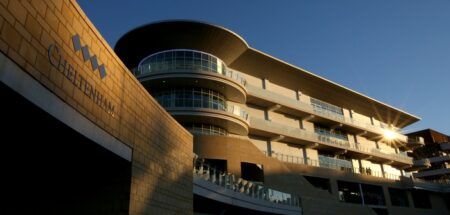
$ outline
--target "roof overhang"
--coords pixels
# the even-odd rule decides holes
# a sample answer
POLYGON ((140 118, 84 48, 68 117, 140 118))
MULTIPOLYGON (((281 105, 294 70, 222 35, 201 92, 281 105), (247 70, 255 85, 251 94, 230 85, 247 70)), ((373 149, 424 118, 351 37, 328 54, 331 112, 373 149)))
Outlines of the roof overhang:
POLYGON ((143 58, 153 53, 165 50, 176 49, 191 49, 203 51, 214 55, 224 61, 230 68, 250 74, 270 78, 271 82, 280 84, 292 89, 299 89, 305 94, 316 98, 374 118, 400 128, 404 127, 420 120, 420 118, 362 94, 288 63, 250 47, 244 39, 235 33, 222 27, 202 22, 183 20, 172 20, 153 23, 134 29, 123 36, 116 44, 115 51, 122 60, 130 69, 136 67, 143 58))

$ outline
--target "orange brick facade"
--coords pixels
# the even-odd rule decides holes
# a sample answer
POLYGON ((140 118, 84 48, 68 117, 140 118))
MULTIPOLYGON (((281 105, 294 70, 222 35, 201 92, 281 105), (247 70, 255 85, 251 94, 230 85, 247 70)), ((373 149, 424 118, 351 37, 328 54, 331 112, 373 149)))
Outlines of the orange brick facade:
POLYGON ((32 0, 0 0, 0 51, 6 55, 31 76, 69 105, 95 124, 122 142, 132 148, 132 175, 129 214, 159 214, 163 212, 176 213, 192 213, 192 135, 179 125, 147 92, 118 58, 78 5, 75 0, 54 0, 50 1, 32 0), (114 106, 114 114, 109 113, 91 98, 87 94, 82 88, 71 82, 67 75, 49 62, 48 49, 53 45, 58 46, 61 55, 81 76, 114 106), (100 78, 98 71, 93 70, 90 61, 84 61, 81 51, 75 53, 72 40, 73 35, 80 35, 82 45, 87 45, 91 56, 96 55, 99 64, 104 64, 107 72, 105 79, 100 78))

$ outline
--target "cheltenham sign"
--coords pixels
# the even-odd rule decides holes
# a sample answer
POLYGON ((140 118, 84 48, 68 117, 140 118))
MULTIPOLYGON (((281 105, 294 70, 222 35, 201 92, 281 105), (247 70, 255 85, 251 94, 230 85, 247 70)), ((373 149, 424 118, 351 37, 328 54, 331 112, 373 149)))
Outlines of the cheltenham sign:
MULTIPOLYGON (((48 48, 48 59, 51 65, 64 75, 64 77, 72 83, 76 87, 80 90, 89 98, 96 104, 113 117, 115 117, 115 108, 113 104, 99 91, 81 74, 65 59, 61 53, 60 48, 55 44, 51 44, 48 48)), ((100 78, 104 79, 107 75, 105 67, 103 64, 99 65, 98 61, 96 56, 90 56, 88 46, 82 46, 79 35, 74 35, 72 38, 73 45, 75 53, 81 50, 83 57, 84 62, 89 60, 91 63, 92 70, 99 73, 100 78)))

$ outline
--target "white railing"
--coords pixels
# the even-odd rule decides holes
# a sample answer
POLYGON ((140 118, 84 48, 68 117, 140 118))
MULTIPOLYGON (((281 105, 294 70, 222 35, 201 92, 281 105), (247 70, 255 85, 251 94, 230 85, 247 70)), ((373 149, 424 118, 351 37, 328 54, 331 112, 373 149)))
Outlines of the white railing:
POLYGON ((295 195, 279 191, 266 187, 260 183, 256 182, 252 182, 241 178, 238 178, 233 174, 222 171, 218 171, 207 163, 202 159, 200 159, 195 156, 194 159, 194 169, 193 173, 198 176, 205 180, 230 190, 244 194, 253 198, 264 200, 274 203, 292 206, 297 207, 301 207, 301 198, 295 195))
POLYGON ((235 115, 236 115, 241 117, 246 120, 245 121, 249 122, 249 117, 248 113, 239 106, 235 105, 232 105, 228 104, 226 108, 226 111, 235 115))

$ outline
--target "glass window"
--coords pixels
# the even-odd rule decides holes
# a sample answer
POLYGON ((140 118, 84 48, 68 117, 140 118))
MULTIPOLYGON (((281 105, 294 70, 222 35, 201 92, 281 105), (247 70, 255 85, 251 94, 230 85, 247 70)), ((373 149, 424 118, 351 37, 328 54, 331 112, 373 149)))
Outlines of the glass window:
POLYGON ((215 126, 206 124, 194 123, 186 123, 182 125, 194 135, 228 135, 228 132, 224 129, 220 127, 215 126))
POLYGON ((225 97, 221 94, 217 92, 211 90, 199 88, 182 88, 180 89, 175 89, 167 91, 164 91, 153 93, 153 95, 157 100, 160 104, 167 108, 172 107, 171 104, 173 103, 175 107, 195 107, 210 108, 220 110, 226 110, 226 101, 225 97))
POLYGON ((383 191, 381 186, 371 185, 365 184, 361 184, 361 186, 363 193, 364 200, 364 204, 373 205, 386 205, 383 191))
POLYGON ((359 184, 357 183, 348 182, 344 181, 337 181, 338 183, 339 200, 343 202, 352 203, 362 204, 362 197, 360 191, 359 184))
POLYGON ((183 50, 170 50, 154 54, 150 56, 145 60, 138 65, 138 70, 142 70, 141 73, 134 73, 137 74, 145 74, 155 72, 163 72, 168 70, 179 69, 181 70, 186 69, 190 69, 199 70, 221 74, 237 80, 239 83, 246 84, 245 80, 237 74, 232 76, 228 74, 228 69, 223 61, 209 54, 197 51, 183 50))
POLYGON ((431 208, 431 204, 428 192, 423 190, 412 190, 411 192, 414 205, 417 208, 422 208, 429 209, 431 208))
POLYGON ((201 53, 199 52, 194 52, 194 58, 199 59, 201 59, 201 53))
POLYGON ((392 205, 394 206, 409 207, 409 203, 407 195, 406 190, 394 188, 389 188, 389 193, 392 205))

